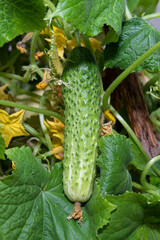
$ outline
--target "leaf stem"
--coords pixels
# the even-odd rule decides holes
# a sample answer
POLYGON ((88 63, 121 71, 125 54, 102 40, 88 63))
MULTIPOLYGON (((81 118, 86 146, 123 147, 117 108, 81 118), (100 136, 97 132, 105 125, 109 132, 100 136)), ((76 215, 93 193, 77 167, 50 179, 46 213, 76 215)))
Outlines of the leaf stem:
POLYGON ((28 82, 29 79, 27 78, 25 78, 21 76, 15 74, 4 72, 0 72, 0 77, 9 78, 9 79, 13 79, 23 82, 28 82))
POLYGON ((47 116, 51 116, 55 117, 63 123, 64 123, 64 121, 63 117, 55 112, 54 112, 47 110, 34 107, 33 107, 26 105, 18 103, 12 102, 13 101, 4 100, 0 100, 0 105, 12 107, 23 109, 29 111, 38 113, 43 114, 47 116))
POLYGON ((36 49, 36 45, 39 34, 39 32, 34 32, 32 38, 30 52, 30 65, 32 65, 32 66, 36 71, 41 78, 43 78, 43 71, 40 70, 36 63, 35 56, 36 49))
POLYGON ((56 9, 55 5, 53 4, 54 3, 49 0, 43 0, 44 2, 49 8, 53 13, 56 9))
POLYGON ((126 2, 125 13, 125 18, 127 19, 131 19, 132 17, 132 15, 128 7, 127 3, 126 2))
POLYGON ((41 154, 40 153, 37 157, 38 159, 41 158, 39 159, 43 158, 47 158, 46 157, 54 155, 53 151, 48 151, 48 152, 41 154))
MULTIPOLYGON (((48 131, 44 123, 44 116, 45 115, 41 114, 39 116, 41 128, 42 128, 42 131, 46 140, 47 145, 49 150, 51 151, 53 148, 53 147, 50 137, 48 133, 48 131)), ((40 108, 43 108, 46 98, 46 95, 49 93, 46 91, 41 98, 40 104, 40 108)))
POLYGON ((41 96, 35 93, 28 91, 18 88, 16 88, 15 91, 15 93, 24 94, 32 97, 37 99, 41 99, 41 96))
POLYGON ((149 170, 152 166, 152 165, 158 161, 160 161, 160 155, 159 155, 155 157, 150 160, 146 165, 141 175, 141 182, 145 189, 152 190, 157 190, 157 187, 153 186, 155 185, 149 184, 146 180, 146 176, 149 170))
MULTIPOLYGON (((139 140, 133 131, 127 123, 120 115, 113 107, 112 105, 110 108, 111 111, 120 122, 125 129, 126 129, 128 133, 131 137, 135 143, 138 147, 140 151, 141 151, 147 162, 151 161, 150 160, 147 154, 141 144, 139 140)), ((154 166, 152 166, 152 168, 156 174, 160 176, 160 170, 158 169, 154 166)))
POLYGON ((32 38, 30 52, 30 64, 32 65, 36 65, 35 56, 36 49, 36 45, 39 33, 40 32, 34 32, 32 38))
POLYGON ((127 76, 139 65, 154 52, 159 48, 160 48, 160 41, 157 43, 156 43, 153 47, 148 50, 141 56, 135 61, 125 70, 117 77, 107 89, 104 94, 103 101, 103 109, 106 110, 108 109, 108 100, 110 95, 113 91, 127 76))
POLYGON ((89 39, 87 35, 85 34, 81 37, 83 37, 83 40, 86 47, 87 48, 89 49, 92 54, 93 52, 93 50, 89 39))
POLYGON ((79 35, 79 31, 77 29, 75 32, 75 37, 77 42, 77 46, 81 46, 81 43, 79 35))
POLYGON ((133 181, 132 182, 132 186, 137 189, 142 191, 143 190, 144 190, 143 186, 133 181))
POLYGON ((160 17, 160 12, 156 12, 158 13, 154 13, 146 15, 141 18, 144 20, 148 20, 160 17))
POLYGON ((39 135, 41 134, 39 133, 33 128, 28 124, 24 122, 22 124, 26 130, 28 132, 33 136, 37 138, 46 146, 47 146, 46 140, 42 137, 44 136, 39 135))

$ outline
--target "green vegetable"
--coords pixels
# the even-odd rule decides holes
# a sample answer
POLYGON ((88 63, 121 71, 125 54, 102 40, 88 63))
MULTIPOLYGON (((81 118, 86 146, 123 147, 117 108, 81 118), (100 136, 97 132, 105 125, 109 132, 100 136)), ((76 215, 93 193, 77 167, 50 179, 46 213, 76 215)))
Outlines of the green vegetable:
POLYGON ((63 93, 65 108, 65 130, 64 153, 64 159, 63 182, 65 193, 70 200, 74 202, 78 201, 83 202, 87 201, 90 197, 92 193, 95 173, 95 163, 97 155, 97 144, 100 134, 100 118, 101 114, 100 105, 101 86, 99 69, 93 56, 88 49, 81 47, 77 47, 72 50, 64 68, 64 71, 62 77, 63 83, 63 93))

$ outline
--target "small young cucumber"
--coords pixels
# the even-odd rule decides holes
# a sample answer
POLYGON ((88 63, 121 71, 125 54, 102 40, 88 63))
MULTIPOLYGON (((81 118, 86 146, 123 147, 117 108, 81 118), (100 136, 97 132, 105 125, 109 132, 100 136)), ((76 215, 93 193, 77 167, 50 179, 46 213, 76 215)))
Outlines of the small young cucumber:
POLYGON ((88 49, 84 47, 77 47, 72 50, 64 68, 62 77, 63 83, 63 94, 65 109, 65 120, 64 161, 63 180, 64 192, 69 199, 74 202, 86 202, 90 197, 92 193, 95 174, 95 169, 97 153, 97 144, 100 134, 100 121, 101 111, 100 104, 101 94, 100 73, 94 57, 88 49))

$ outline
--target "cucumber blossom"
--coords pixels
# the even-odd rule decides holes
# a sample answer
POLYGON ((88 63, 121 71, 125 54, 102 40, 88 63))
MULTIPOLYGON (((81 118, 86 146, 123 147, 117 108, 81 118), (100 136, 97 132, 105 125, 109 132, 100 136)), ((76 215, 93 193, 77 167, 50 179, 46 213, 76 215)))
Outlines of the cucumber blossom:
POLYGON ((76 47, 71 52, 66 62, 62 77, 63 83, 63 96, 65 108, 65 117, 64 150, 64 158, 63 181, 64 192, 69 199, 74 202, 78 201, 83 202, 87 201, 90 197, 92 193, 95 174, 95 169, 97 153, 97 144, 100 134, 100 119, 101 113, 100 106, 101 92, 100 75, 98 67, 94 58, 90 51, 84 47, 76 47))

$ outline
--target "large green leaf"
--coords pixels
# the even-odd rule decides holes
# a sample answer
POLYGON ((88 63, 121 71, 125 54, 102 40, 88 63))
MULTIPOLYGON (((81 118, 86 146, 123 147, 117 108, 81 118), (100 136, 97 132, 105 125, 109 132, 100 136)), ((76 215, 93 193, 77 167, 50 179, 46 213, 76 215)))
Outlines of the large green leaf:
POLYGON ((72 203, 64 196, 62 182, 62 163, 57 163, 51 173, 44 169, 41 163, 35 159, 30 149, 24 147, 20 148, 7 149, 6 153, 9 158, 15 162, 16 168, 13 172, 13 174, 0 180, 0 239, 6 240, 10 239, 15 240, 51 240, 55 239, 60 240, 75 240, 96 239, 96 231, 108 223, 111 211, 116 208, 105 199, 101 197, 99 188, 96 185, 93 195, 89 201, 82 207, 83 211, 83 221, 81 226, 73 219, 69 221, 67 220, 67 216, 71 214, 73 211, 74 204, 72 203))
POLYGON ((4 155, 5 151, 5 143, 1 133, 0 134, 0 159, 3 160, 5 159, 4 155))
POLYGON ((100 230, 100 234, 101 240, 139 240, 148 240, 146 239, 155 240, 160 240, 160 202, 156 201, 153 203, 149 203, 146 197, 140 194, 132 193, 126 193, 122 196, 108 196, 106 197, 112 204, 117 205, 117 209, 112 213, 109 224, 100 230))
POLYGON ((99 143, 101 154, 97 161, 97 164, 100 168, 101 175, 100 178, 100 185, 102 194, 122 194, 126 192, 127 190, 130 191, 132 190, 131 181, 131 177, 127 169, 127 166, 130 162, 132 160, 131 145, 129 141, 125 136, 116 134, 112 134, 114 135, 108 135, 101 138, 99 143))
POLYGON ((147 14, 153 13, 159 1, 160 0, 139 0, 139 3, 136 9, 136 11, 139 15, 143 15, 144 13, 147 14))
POLYGON ((120 33, 124 9, 124 0, 92 0, 94 1, 86 0, 88 1, 82 0, 59 0, 56 11, 54 12, 52 16, 60 16, 68 21, 78 29, 82 32, 87 34, 90 36, 94 36, 101 32, 104 24, 109 25, 116 33, 118 37, 120 33))
POLYGON ((44 23, 43 19, 45 15, 45 8, 42 0, 29 0, 25 1, 21 0, 17 1, 18 0, 0 0, 0 37, 1 35, 0 42, 0 47, 5 43, 11 40, 17 36, 21 34, 30 32, 40 30, 44 27, 44 23))
MULTIPOLYGON (((160 41, 160 33, 144 20, 137 18, 132 18, 132 19, 124 21, 121 34, 118 42, 116 43, 112 43, 108 45, 107 46, 105 50, 105 66, 111 68, 116 67, 121 69, 125 69, 131 65, 136 59, 142 55, 149 49, 159 41, 160 41)), ((142 71, 142 70, 147 68, 151 71, 155 72, 160 70, 160 63, 159 59, 160 55, 160 49, 159 49, 146 59, 142 64, 137 67, 134 71, 142 71)))

